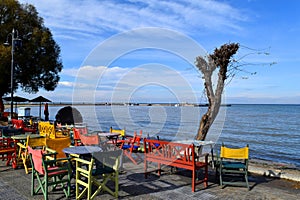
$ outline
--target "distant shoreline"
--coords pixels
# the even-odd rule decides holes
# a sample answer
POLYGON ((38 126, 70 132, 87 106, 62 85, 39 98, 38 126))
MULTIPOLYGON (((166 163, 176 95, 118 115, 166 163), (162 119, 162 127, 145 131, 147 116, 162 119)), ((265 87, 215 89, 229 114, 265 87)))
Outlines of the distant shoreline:
MULTIPOLYGON (((98 103, 85 103, 83 102, 79 103, 75 103, 55 102, 48 102, 49 105, 54 106, 169 106, 180 107, 184 106, 197 107, 206 107, 209 105, 207 104, 203 104, 185 103, 102 103, 104 102, 98 103)), ((19 107, 23 107, 38 106, 41 104, 39 103, 17 103, 18 108, 19 107)), ((220 106, 225 106, 227 107, 232 105, 230 104, 223 104, 220 106)), ((10 106, 10 103, 6 103, 3 105, 10 106)), ((43 102, 42 105, 44 104, 43 102)))
MULTIPOLYGON (((162 106, 183 107, 208 107, 208 103, 203 104, 193 103, 122 103, 118 102, 114 103, 103 102, 95 103, 88 103, 80 102, 76 103, 66 102, 48 102, 49 105, 54 106, 162 106)), ((268 106, 276 105, 295 106, 300 106, 300 104, 238 104, 232 103, 234 104, 223 104, 220 106, 224 107, 239 106, 239 105, 243 106, 252 105, 257 105, 257 106, 261 105, 268 106)), ((41 104, 39 103, 33 102, 35 103, 28 103, 18 102, 17 105, 19 107, 31 107, 38 106, 41 104)), ((5 107, 7 108, 11 105, 9 104, 11 103, 8 102, 4 103, 5 107)), ((42 103, 43 106, 45 104, 43 103, 42 103)))

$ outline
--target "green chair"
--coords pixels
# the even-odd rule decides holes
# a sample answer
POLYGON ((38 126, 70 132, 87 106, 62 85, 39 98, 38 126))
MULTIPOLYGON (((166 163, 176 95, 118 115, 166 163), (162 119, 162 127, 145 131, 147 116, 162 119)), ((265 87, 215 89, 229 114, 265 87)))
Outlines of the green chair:
POLYGON ((93 153, 92 158, 90 161, 79 158, 75 158, 76 164, 76 199, 81 199, 86 194, 88 200, 94 199, 94 197, 98 195, 101 191, 105 191, 110 193, 112 195, 117 198, 118 196, 119 184, 118 177, 119 173, 120 159, 122 155, 122 150, 119 149, 114 151, 100 152, 93 153), (106 184, 110 180, 114 182, 114 189, 109 188, 106 184), (96 189, 92 192, 93 186, 96 186, 96 189), (83 188, 81 191, 79 189, 80 187, 83 188), (95 164, 96 168, 93 168, 95 164))
POLYGON ((70 196, 71 182, 71 169, 70 162, 65 162, 63 166, 57 166, 57 162, 64 160, 69 160, 68 158, 60 159, 56 159, 56 153, 47 153, 48 149, 44 150, 40 149, 33 149, 28 145, 28 152, 30 156, 30 159, 32 167, 32 175, 31 194, 32 196, 38 194, 41 189, 45 200, 49 199, 48 198, 48 187, 52 186, 52 189, 56 189, 57 186, 60 185, 64 192, 67 198, 70 196), (38 185, 35 189, 35 182, 37 179, 38 185), (47 159, 50 158, 52 159, 47 159))
POLYGON ((225 185, 244 186, 248 188, 249 191, 250 189, 248 181, 248 170, 249 150, 249 146, 247 145, 246 147, 242 148, 231 148, 225 147, 222 143, 220 155, 219 172, 220 182, 221 188, 225 185), (245 180, 243 181, 236 181, 237 176, 241 176, 245 180), (230 174, 231 180, 229 180, 225 181, 225 176, 229 176, 230 174))

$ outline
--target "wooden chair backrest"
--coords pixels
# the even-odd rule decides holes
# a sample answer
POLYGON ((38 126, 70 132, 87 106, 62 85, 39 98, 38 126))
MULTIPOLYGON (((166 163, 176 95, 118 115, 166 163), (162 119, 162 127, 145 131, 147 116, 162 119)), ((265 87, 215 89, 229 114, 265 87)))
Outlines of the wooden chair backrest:
POLYGON ((53 134, 55 138, 55 128, 54 124, 50 124, 50 122, 48 121, 46 122, 39 122, 38 126, 39 132, 39 133, 41 136, 50 137, 50 136, 53 137, 53 134))
POLYGON ((63 151, 64 148, 69 147, 70 147, 71 143, 71 138, 69 137, 63 137, 59 138, 47 138, 46 141, 46 146, 51 149, 56 151, 57 153, 56 158, 65 158, 66 156, 64 152, 63 151))
POLYGON ((46 145, 46 138, 44 137, 34 138, 30 138, 29 134, 27 137, 26 147, 30 146, 32 148, 41 147, 45 147, 46 145))
POLYGON ((242 148, 229 148, 222 145, 221 148, 220 158, 233 159, 248 160, 249 156, 249 149, 248 144, 246 147, 242 148))
POLYGON ((164 163, 165 164, 178 167, 182 164, 183 164, 187 166, 193 167, 195 163, 195 156, 194 145, 192 144, 185 144, 167 141, 159 140, 154 140, 145 138, 144 141, 145 153, 146 159, 152 159, 157 160, 164 163))
POLYGON ((126 134, 126 133, 125 129, 113 129, 111 126, 110 131, 110 133, 117 133, 121 135, 119 136, 125 136, 126 134))
POLYGON ((29 145, 28 148, 28 153, 31 154, 31 159, 33 163, 34 166, 33 166, 35 170, 39 172, 40 174, 44 174, 45 172, 43 166, 43 150, 39 149, 32 149, 29 145))
POLYGON ((99 145, 100 142, 99 137, 97 134, 91 135, 86 135, 88 134, 84 135, 80 134, 80 139, 82 144, 85 145, 99 145))
POLYGON ((73 138, 76 139, 80 139, 80 135, 84 135, 89 133, 88 132, 87 127, 77 127, 73 128, 73 138))
POLYGON ((102 168, 109 167, 115 170, 115 171, 119 169, 120 165, 120 159, 123 151, 120 149, 118 149, 118 150, 102 152, 97 152, 93 153, 93 157, 96 161, 96 166, 102 168))
POLYGON ((135 130, 134 135, 132 141, 132 145, 140 146, 140 144, 142 137, 142 130, 140 130, 140 134, 138 136, 135 130))
POLYGON ((74 159, 76 163, 76 171, 80 171, 78 172, 83 173, 87 176, 91 176, 92 174, 94 159, 87 160, 80 158, 76 158, 74 159))

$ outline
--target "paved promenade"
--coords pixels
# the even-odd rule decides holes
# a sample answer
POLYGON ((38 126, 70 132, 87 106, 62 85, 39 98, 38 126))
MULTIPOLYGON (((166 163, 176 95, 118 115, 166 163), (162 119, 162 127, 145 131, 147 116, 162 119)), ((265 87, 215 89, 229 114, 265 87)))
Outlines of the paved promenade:
MULTIPOLYGON (((262 199, 266 200, 271 199, 276 199, 293 200, 300 199, 300 182, 292 181, 276 178, 266 177, 252 173, 249 178, 251 189, 249 192, 246 188, 228 186, 222 189, 220 187, 215 180, 214 171, 210 169, 209 184, 208 188, 204 189, 202 185, 198 185, 195 193, 191 192, 191 174, 189 171, 179 170, 175 173, 171 173, 168 167, 164 168, 161 178, 155 174, 151 174, 147 179, 144 178, 143 169, 144 166, 142 162, 138 165, 133 164, 129 161, 124 162, 124 173, 120 174, 119 191, 119 199, 141 199, 145 200, 150 199, 164 200, 169 199, 176 200, 201 199, 262 199)), ((14 200, 43 199, 42 194, 32 197, 30 194, 31 178, 31 174, 26 175, 24 169, 20 168, 14 171, 11 167, 6 167, 4 162, 0 160, 0 199, 7 200, 14 200)), ((61 191, 50 192, 49 199, 66 199, 61 191)), ((100 193, 95 199, 114 199, 113 197, 106 193, 100 193)), ((73 190, 71 199, 75 199, 75 192, 73 190)), ((299 175, 299 170, 294 173, 299 175)))

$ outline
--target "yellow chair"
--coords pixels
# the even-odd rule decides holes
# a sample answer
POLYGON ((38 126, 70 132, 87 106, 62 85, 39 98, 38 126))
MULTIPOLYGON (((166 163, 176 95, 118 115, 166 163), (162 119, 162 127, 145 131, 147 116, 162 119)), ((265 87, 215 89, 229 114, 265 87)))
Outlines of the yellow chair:
POLYGON ((246 147, 242 148, 229 148, 222 144, 221 148, 220 157, 219 170, 220 184, 221 186, 226 185, 242 186, 246 186, 249 190, 250 189, 248 181, 248 170, 249 150, 249 146, 247 145, 246 147), (240 175, 245 176, 242 178, 246 180, 242 182, 238 180, 238 182, 231 179, 230 181, 224 181, 226 175, 231 175, 232 179, 237 177, 232 175, 240 175))
POLYGON ((111 126, 110 131, 110 133, 116 133, 120 134, 121 137, 125 137, 126 133, 125 129, 113 129, 111 126))
POLYGON ((21 158, 22 161, 24 166, 25 172, 27 175, 30 169, 31 170, 30 164, 29 164, 30 162, 28 150, 28 146, 31 146, 31 148, 38 148, 43 149, 46 145, 46 139, 45 137, 35 138, 30 138, 30 135, 28 135, 27 138, 25 145, 19 142, 17 144, 19 148, 18 157, 21 158))
POLYGON ((93 154, 93 158, 89 161, 79 158, 75 158, 76 164, 76 199, 81 199, 86 192, 87 194, 87 199, 90 200, 94 198, 99 192, 103 191, 107 191, 112 195, 117 198, 118 197, 119 185, 118 177, 119 173, 120 160, 122 155, 122 150, 119 149, 114 151, 101 152, 97 152, 93 154), (116 182, 113 190, 106 185, 109 180, 116 182), (95 191, 92 191, 93 185, 97 187, 95 191), (85 188, 79 192, 79 187, 83 187, 85 188), (94 170, 93 168, 95 163, 96 167, 94 170))
POLYGON ((40 135, 45 137, 54 139, 58 137, 70 137, 69 135, 69 131, 68 129, 64 130, 56 130, 55 125, 50 123, 51 122, 39 122, 38 126, 39 132, 40 135))
POLYGON ((87 193, 87 198, 88 200, 92 199, 96 196, 94 193, 92 197, 92 185, 93 181, 92 177, 92 173, 94 161, 94 159, 91 159, 90 161, 79 158, 75 158, 76 166, 76 199, 80 199, 83 198, 85 193, 87 193), (84 189, 80 191, 79 187, 85 188, 84 189))
POLYGON ((61 158, 65 158, 66 156, 64 152, 63 153, 63 149, 70 146, 71 144, 71 138, 69 137, 63 137, 59 138, 54 138, 56 139, 51 138, 47 138, 46 141, 46 146, 51 149, 55 150, 57 153, 56 158, 60 159, 61 158))
POLYGON ((49 137, 50 133, 54 130, 50 129, 53 128, 49 125, 51 125, 49 121, 43 122, 42 121, 38 123, 38 130, 40 135, 44 137, 49 137))

